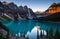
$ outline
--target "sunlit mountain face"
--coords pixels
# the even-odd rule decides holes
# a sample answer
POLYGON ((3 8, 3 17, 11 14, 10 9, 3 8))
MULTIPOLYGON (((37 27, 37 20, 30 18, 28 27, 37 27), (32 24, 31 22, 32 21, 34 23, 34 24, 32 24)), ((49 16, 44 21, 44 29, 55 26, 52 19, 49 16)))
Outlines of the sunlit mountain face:
POLYGON ((51 4, 51 5, 46 11, 46 13, 48 13, 52 14, 58 12, 60 12, 60 1, 59 3, 55 3, 51 4))

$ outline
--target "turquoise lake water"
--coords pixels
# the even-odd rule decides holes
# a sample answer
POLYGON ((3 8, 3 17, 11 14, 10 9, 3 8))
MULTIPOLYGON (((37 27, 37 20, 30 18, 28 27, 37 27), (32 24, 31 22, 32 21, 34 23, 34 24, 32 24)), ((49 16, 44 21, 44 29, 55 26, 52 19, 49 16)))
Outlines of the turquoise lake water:
POLYGON ((55 31, 57 27, 58 27, 60 31, 60 23, 52 22, 39 22, 36 20, 17 20, 19 21, 14 21, 6 22, 2 23, 10 30, 11 33, 16 33, 14 34, 21 32, 22 33, 26 33, 27 31, 31 31, 32 29, 33 27, 34 29, 34 26, 38 25, 38 27, 39 25, 42 30, 48 30, 52 27, 54 31, 55 31))

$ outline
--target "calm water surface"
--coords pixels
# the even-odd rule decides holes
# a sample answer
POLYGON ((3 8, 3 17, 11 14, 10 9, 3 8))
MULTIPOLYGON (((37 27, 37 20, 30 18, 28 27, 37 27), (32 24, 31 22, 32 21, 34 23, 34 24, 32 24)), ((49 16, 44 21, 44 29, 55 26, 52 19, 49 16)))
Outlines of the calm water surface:
POLYGON ((11 33, 15 33, 15 34, 20 32, 25 33, 28 31, 31 31, 33 27, 37 25, 40 26, 40 29, 47 30, 48 30, 52 27, 54 31, 55 31, 57 27, 58 27, 60 31, 60 23, 55 23, 57 22, 53 23, 55 22, 39 22, 36 20, 17 20, 19 21, 14 21, 6 22, 2 23, 10 30, 11 33))

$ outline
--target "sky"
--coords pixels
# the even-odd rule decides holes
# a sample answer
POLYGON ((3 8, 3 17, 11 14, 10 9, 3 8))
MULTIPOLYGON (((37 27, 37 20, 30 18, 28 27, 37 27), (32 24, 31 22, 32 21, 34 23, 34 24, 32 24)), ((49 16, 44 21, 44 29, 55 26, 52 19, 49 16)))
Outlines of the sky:
POLYGON ((30 8, 35 12, 36 11, 43 11, 47 10, 50 5, 54 2, 57 2, 55 3, 60 2, 60 0, 0 0, 3 1, 10 2, 14 2, 15 4, 19 6, 22 5, 22 6, 26 5, 30 8))

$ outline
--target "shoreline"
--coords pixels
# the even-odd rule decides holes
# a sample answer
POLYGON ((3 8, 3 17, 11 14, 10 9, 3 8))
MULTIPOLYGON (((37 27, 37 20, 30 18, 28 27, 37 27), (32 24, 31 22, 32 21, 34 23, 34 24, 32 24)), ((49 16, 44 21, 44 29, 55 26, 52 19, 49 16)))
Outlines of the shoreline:
POLYGON ((60 23, 60 21, 48 21, 42 20, 44 21, 38 20, 40 22, 49 22, 56 23, 60 23))

